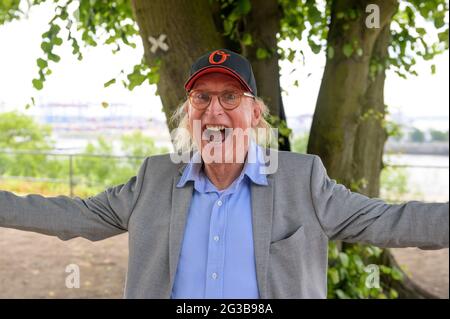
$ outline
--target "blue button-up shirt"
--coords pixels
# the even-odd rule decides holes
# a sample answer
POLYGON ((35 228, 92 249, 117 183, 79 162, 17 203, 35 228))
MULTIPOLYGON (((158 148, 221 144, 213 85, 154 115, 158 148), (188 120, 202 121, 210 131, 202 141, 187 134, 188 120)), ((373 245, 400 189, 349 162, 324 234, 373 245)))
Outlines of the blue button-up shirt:
POLYGON ((254 183, 260 185, 267 185, 266 175, 262 173, 262 163, 259 155, 263 150, 254 143, 250 143, 247 160, 240 175, 227 189, 219 191, 203 172, 199 153, 194 154, 192 159, 185 169, 177 187, 184 187, 188 181, 194 181, 194 191, 189 211, 176 275, 171 298, 259 298, 256 270, 253 237, 251 198, 250 184, 254 183), (257 161, 247 161, 252 157, 257 161))

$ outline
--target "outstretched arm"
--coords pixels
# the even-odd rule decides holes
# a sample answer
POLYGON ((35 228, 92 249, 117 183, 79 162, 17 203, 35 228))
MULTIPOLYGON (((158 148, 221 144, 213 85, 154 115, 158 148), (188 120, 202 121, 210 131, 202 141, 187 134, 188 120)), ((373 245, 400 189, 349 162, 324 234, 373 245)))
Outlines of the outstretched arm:
POLYGON ((388 204, 379 199, 372 199, 357 193, 352 192, 328 177, 320 158, 316 156, 312 167, 311 183, 312 197, 316 214, 323 229, 330 239, 342 240, 348 242, 363 242, 382 247, 418 247, 424 249, 436 249, 449 247, 449 203, 434 203, 410 202, 398 205, 388 204))
POLYGON ((36 232, 48 235, 56 236, 63 240, 67 240, 76 237, 83 237, 93 241, 107 238, 127 231, 129 219, 141 191, 148 159, 146 159, 140 168, 138 174, 125 184, 110 188, 95 196, 84 199, 64 196, 52 197, 45 197, 38 195, 17 196, 10 192, 0 191, 0 227, 5 227, 36 232))

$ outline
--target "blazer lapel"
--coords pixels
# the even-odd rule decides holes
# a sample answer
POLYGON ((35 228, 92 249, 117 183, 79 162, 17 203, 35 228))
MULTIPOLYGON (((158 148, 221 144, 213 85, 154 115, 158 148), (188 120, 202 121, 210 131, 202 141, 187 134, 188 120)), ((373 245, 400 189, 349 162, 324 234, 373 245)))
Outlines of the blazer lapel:
POLYGON ((273 186, 274 180, 272 175, 267 175, 268 186, 263 186, 251 183, 252 211, 253 231, 256 269, 260 298, 265 299, 267 298, 267 275, 272 228, 273 204, 273 186))
MULTIPOLYGON (((173 180, 172 199, 172 205, 169 235, 169 262, 170 284, 170 293, 171 293, 174 282, 176 272, 181 248, 181 244, 183 239, 186 222, 187 213, 191 202, 193 189, 192 183, 187 183, 184 187, 178 188, 176 186, 181 176, 175 176, 173 180)), ((181 167, 180 171, 182 171, 181 167)))

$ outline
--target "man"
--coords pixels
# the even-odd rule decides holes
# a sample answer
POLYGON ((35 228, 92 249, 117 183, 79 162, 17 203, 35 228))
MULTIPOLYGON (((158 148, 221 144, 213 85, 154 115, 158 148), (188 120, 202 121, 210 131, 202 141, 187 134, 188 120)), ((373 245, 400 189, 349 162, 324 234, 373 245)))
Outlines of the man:
POLYGON ((179 110, 180 130, 175 136, 175 141, 194 150, 193 155, 186 163, 174 154, 149 157, 143 163, 137 175, 126 184, 111 188, 96 196, 84 199, 61 196, 47 198, 37 195, 20 197, 8 192, 0 191, 0 226, 38 232, 66 240, 79 236, 92 240, 99 240, 129 231, 129 264, 125 290, 125 298, 326 298, 327 248, 328 239, 368 243, 384 247, 401 247, 414 246, 426 249, 449 247, 449 205, 445 204, 412 202, 399 205, 392 205, 351 192, 328 177, 318 156, 271 151, 270 163, 266 161, 267 149, 257 145, 258 135, 246 134, 256 128, 268 128, 262 116, 266 111, 264 104, 257 97, 257 89, 250 63, 244 57, 227 50, 217 50, 201 57, 193 64, 186 88, 188 99, 179 110), (272 162, 277 162, 276 169, 268 169, 272 162))

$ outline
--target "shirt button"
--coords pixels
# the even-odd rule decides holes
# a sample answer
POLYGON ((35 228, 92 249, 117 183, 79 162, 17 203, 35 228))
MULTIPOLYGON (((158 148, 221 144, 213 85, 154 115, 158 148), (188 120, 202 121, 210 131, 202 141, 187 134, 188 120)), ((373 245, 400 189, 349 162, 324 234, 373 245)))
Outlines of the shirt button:
POLYGON ((213 273, 212 274, 212 279, 216 280, 218 276, 219 275, 215 272, 213 273))
POLYGON ((220 206, 222 206, 223 203, 220 199, 218 202, 217 200, 217 205, 220 206))
POLYGON ((218 237, 217 235, 213 237, 214 241, 217 241, 215 242, 219 241, 219 235, 218 237))

